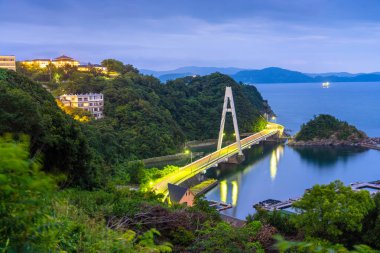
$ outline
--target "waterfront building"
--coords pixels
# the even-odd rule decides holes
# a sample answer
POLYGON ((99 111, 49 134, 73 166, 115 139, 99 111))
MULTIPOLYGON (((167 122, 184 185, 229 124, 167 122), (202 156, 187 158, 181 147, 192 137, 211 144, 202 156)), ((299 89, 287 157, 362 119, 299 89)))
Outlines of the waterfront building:
POLYGON ((195 197, 195 195, 190 189, 186 188, 176 185, 168 183, 168 187, 170 202, 172 203, 185 204, 188 206, 193 206, 195 197))
POLYGON ((12 70, 16 71, 16 60, 14 55, 9 55, 7 56, 0 56, 0 68, 12 70))
POLYGON ((57 67, 63 67, 67 65, 74 67, 76 67, 80 65, 79 61, 76 60, 70 57, 63 55, 52 60, 52 64, 56 66, 57 67))
POLYGON ((65 105, 63 106, 69 106, 75 108, 80 108, 86 111, 89 111, 93 115, 95 119, 99 119, 104 117, 103 109, 104 107, 104 99, 103 94, 99 93, 88 93, 86 94, 66 94, 62 95, 59 97, 60 101, 65 105))
POLYGON ((90 64, 90 63, 86 65, 79 65, 77 69, 78 69, 78 71, 84 72, 88 72, 92 70, 95 70, 102 73, 107 73, 107 68, 101 65, 97 64, 90 64))

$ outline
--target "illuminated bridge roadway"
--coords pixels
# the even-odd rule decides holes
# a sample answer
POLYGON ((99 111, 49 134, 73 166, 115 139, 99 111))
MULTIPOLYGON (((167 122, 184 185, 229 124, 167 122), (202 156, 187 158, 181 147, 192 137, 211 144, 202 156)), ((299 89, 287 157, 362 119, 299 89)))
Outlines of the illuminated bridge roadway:
MULTIPOLYGON (((189 164, 172 173, 171 173, 160 179, 152 185, 152 189, 157 193, 162 193, 166 198, 168 195, 168 183, 174 184, 178 185, 194 176, 195 175, 216 165, 221 162, 227 161, 228 158, 234 155, 238 154, 238 146, 236 142, 232 144, 225 147, 189 164)), ((268 123, 266 129, 252 135, 241 140, 241 148, 243 149, 250 148, 252 145, 257 144, 261 141, 265 140, 269 137, 276 135, 281 136, 283 132, 284 127, 278 124, 268 123)))

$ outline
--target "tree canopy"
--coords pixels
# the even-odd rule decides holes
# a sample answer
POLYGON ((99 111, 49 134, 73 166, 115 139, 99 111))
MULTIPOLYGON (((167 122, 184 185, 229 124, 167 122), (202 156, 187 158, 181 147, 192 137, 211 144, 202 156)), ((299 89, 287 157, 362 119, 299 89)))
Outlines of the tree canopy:
POLYGON ((357 232, 361 232, 363 228, 362 224, 365 217, 374 207, 374 202, 368 191, 363 191, 355 192, 349 187, 344 186, 339 180, 326 185, 316 185, 306 192, 301 199, 293 204, 293 207, 299 210, 300 214, 295 217, 295 223, 297 228, 305 232, 306 236, 315 237, 325 239, 335 243, 344 242, 357 232))
POLYGON ((325 114, 321 114, 315 117, 311 120, 301 126, 301 130, 297 133, 296 138, 297 141, 306 141, 316 139, 324 139, 335 138, 339 140, 353 140, 362 139, 367 136, 361 131, 360 131, 353 126, 344 121, 341 121, 334 117, 330 115, 325 114))

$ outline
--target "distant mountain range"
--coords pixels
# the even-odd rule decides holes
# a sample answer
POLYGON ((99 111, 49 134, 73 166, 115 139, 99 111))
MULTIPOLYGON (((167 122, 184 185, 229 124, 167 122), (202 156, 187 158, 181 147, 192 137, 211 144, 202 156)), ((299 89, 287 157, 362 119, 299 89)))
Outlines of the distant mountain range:
POLYGON ((316 82, 371 82, 380 81, 380 72, 368 73, 361 73, 355 74, 344 72, 318 73, 305 73, 274 67, 265 68, 260 70, 250 70, 231 67, 226 68, 210 67, 203 67, 189 66, 167 71, 156 71, 141 69, 140 72, 147 75, 152 75, 164 82, 187 76, 198 75, 205 75, 217 72, 231 76, 234 79, 239 82, 248 83, 293 83, 316 82))
POLYGON ((244 70, 245 69, 230 67, 223 68, 213 67, 204 67, 190 66, 186 66, 188 67, 183 67, 172 70, 166 71, 155 71, 151 70, 141 69, 140 72, 147 75, 152 75, 160 79, 161 81, 166 82, 167 80, 171 80, 182 77, 196 75, 202 75, 200 76, 206 75, 217 72, 228 75, 232 75, 235 74, 240 71, 244 70))

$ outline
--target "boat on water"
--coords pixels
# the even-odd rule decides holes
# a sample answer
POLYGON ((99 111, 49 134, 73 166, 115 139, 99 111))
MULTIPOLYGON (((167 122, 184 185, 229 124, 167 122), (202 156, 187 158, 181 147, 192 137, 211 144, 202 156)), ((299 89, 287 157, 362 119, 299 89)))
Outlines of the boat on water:
POLYGON ((329 88, 330 84, 329 82, 324 82, 323 84, 322 82, 322 87, 325 88, 329 88))

